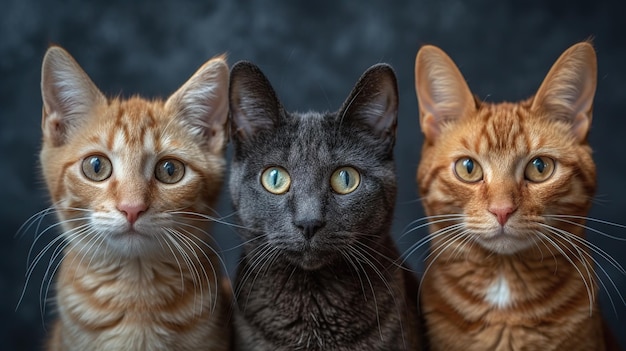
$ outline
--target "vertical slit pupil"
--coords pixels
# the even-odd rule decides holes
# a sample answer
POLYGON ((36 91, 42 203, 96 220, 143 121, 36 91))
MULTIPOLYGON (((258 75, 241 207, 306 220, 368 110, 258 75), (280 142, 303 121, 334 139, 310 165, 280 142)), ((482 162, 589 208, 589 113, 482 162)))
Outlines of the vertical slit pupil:
POLYGON ((348 172, 344 170, 340 171, 339 175, 343 182, 346 188, 349 187, 350 183, 350 176, 348 172))
POLYGON ((279 180, 279 174, 278 170, 275 169, 270 172, 270 180, 272 185, 274 186, 278 186, 279 180))
POLYGON ((166 163, 165 161, 164 167, 168 175, 171 176, 173 175, 175 171, 175 167, 173 163, 168 161, 166 163))
POLYGON ((533 162, 534 165, 539 172, 539 173, 543 173, 543 172, 545 169, 545 164, 540 158, 536 158, 533 162))
POLYGON ((99 158, 97 157, 92 157, 90 161, 90 163, 95 173, 99 173, 101 168, 101 162, 99 158))
POLYGON ((471 159, 467 159, 463 161, 463 165, 464 165, 468 173, 469 174, 471 174, 473 172, 474 166, 473 162, 471 159))

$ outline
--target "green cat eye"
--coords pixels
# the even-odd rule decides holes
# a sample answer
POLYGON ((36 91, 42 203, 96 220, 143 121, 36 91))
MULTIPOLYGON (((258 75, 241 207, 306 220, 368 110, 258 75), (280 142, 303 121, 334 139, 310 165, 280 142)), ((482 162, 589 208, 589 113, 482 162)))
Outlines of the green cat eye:
POLYGON ((261 176, 261 183, 264 188, 271 193, 276 194, 283 194, 288 191, 291 183, 291 179, 288 172, 284 168, 277 166, 273 166, 264 170, 261 176))
POLYGON ((465 157, 456 161, 454 165, 454 170, 456 177, 465 182, 472 183, 477 182, 483 179, 483 172, 482 168, 478 162, 469 157, 465 157))
POLYGON ((341 167, 336 170, 333 173, 330 180, 331 186, 334 191, 340 194, 347 194, 352 192, 359 186, 360 182, 360 176, 359 172, 355 169, 351 167, 341 167))
POLYGON ((173 184, 179 182, 183 177, 185 173, 185 168, 184 164, 180 161, 175 159, 167 158, 169 159, 163 159, 158 162, 155 168, 155 175, 156 179, 163 183, 168 184, 173 184))
POLYGON ((553 159, 546 157, 541 156, 533 159, 527 164, 524 175, 527 180, 534 182, 542 182, 548 179, 554 173, 555 167, 555 163, 553 159))
POLYGON ((110 160, 106 157, 102 155, 91 155, 82 160, 82 171, 85 176, 89 179, 98 182, 103 181, 110 177, 112 173, 112 165, 110 160))

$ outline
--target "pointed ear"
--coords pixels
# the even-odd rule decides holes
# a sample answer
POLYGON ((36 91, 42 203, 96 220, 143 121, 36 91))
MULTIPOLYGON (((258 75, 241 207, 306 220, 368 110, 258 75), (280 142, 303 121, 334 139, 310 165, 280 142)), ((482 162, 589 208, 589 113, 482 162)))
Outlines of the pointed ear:
POLYGON ((535 95, 531 109, 535 111, 541 111, 545 113, 551 118, 569 123, 574 136, 580 141, 586 140, 592 117, 592 110, 597 81, 597 58, 592 45, 588 42, 582 42, 572 46, 562 54, 552 67, 535 95))
POLYGON ((54 146, 62 146, 73 131, 77 129, 86 119, 95 106, 106 102, 106 99, 96 86, 69 53, 60 47, 52 46, 47 51, 44 57, 42 66, 41 89, 43 102, 42 125, 44 140, 49 142, 54 146))
POLYGON ((218 152, 223 148, 226 142, 226 125, 228 113, 228 66, 224 54, 213 58, 205 63, 174 93, 169 97, 165 104, 167 110, 172 111, 181 122, 188 127, 193 134, 202 137, 213 151, 218 152))
POLYGON ((386 142, 390 142, 391 148, 395 142, 398 106, 398 92, 396 76, 391 66, 384 64, 378 64, 371 67, 362 75, 338 113, 341 123, 357 123, 365 126, 372 131, 373 135, 386 142))
POLYGON ((476 103, 464 78, 452 59, 443 51, 437 47, 425 44, 419 51, 416 57, 415 68, 415 85, 420 113, 420 126, 427 140, 434 141, 440 133, 443 124, 457 120, 476 110, 476 103))
POLYGON ((257 66, 247 61, 240 61, 232 67, 230 75, 230 89, 231 135, 236 140, 246 140, 261 130, 274 128, 278 123, 281 113, 283 113, 283 109, 269 81, 257 66))

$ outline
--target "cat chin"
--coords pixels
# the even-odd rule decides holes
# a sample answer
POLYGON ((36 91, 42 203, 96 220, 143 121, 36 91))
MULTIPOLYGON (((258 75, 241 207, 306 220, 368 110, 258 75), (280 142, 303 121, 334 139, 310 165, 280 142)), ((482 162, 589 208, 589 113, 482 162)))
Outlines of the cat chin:
POLYGON ((150 255, 163 250, 163 249, 156 240, 147 235, 135 232, 128 232, 126 233, 120 233, 109 236, 107 241, 109 248, 121 256, 134 257, 139 257, 147 255, 150 255))
POLYGON ((520 239, 513 237, 509 235, 498 235, 498 236, 489 238, 481 237, 477 238, 476 242, 485 249, 494 253, 502 255, 510 255, 518 253, 525 250, 529 248, 533 245, 533 242, 527 238, 520 239))
POLYGON ((329 264, 331 260, 326 257, 327 255, 322 254, 322 253, 310 250, 305 251, 293 251, 285 252, 284 256, 291 264, 299 267, 304 270, 309 271, 313 271, 321 269, 329 264))

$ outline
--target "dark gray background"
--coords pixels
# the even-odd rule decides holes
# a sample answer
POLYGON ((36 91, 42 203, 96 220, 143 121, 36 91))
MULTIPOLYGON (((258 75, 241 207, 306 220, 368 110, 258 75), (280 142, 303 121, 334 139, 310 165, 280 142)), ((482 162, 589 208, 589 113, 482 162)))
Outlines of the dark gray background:
MULTIPOLYGON (((126 96, 137 93, 149 97, 168 96, 193 73, 198 66, 215 54, 228 52, 230 64, 243 59, 257 63, 266 73, 286 107, 293 110, 334 110, 339 107, 362 72, 376 62, 389 62, 397 71, 400 92, 399 139, 396 147, 399 193, 394 233, 398 238, 406 224, 422 216, 414 179, 421 143, 414 86, 414 57, 421 44, 431 43, 444 48, 458 64, 473 91, 488 101, 517 100, 533 94, 555 59, 571 44, 593 37, 599 58, 599 76, 591 138, 598 167, 599 189, 590 216, 626 225, 626 155, 623 136, 626 131, 626 74, 626 2, 558 0, 502 1, 415 0, 411 1, 127 1, 121 0, 48 2, 29 0, 4 0, 0 12, 0 182, 0 222, 4 231, 0 241, 0 350, 37 350, 44 335, 39 292, 49 257, 35 270, 21 305, 15 310, 24 284, 28 250, 36 235, 31 229, 20 240, 13 235, 29 216, 49 205, 36 162, 40 139, 41 100, 39 87, 41 59, 48 45, 55 42, 70 51, 105 94, 126 96)), ((626 278, 604 260, 603 264, 616 288, 603 276, 608 288, 601 297, 605 312, 622 343, 626 345, 626 308, 619 295, 626 295, 626 278), (616 311, 610 306, 609 295, 615 301, 616 311)), ((232 273, 238 256, 236 234, 226 226, 216 224, 214 231, 232 273)), ((589 232, 589 239, 626 266, 626 243, 589 232)), ((407 235, 399 242, 403 250, 426 234, 426 229, 407 235)), ((625 239, 625 229, 593 224, 595 228, 625 239)), ((231 213, 227 196, 223 196, 219 210, 225 215, 231 213)), ((414 267, 421 272, 420 251, 410 258, 414 267)), ((40 250, 53 236, 44 236, 35 251, 40 250)))

